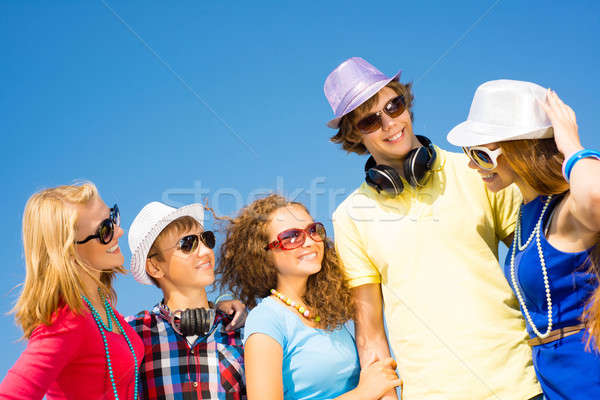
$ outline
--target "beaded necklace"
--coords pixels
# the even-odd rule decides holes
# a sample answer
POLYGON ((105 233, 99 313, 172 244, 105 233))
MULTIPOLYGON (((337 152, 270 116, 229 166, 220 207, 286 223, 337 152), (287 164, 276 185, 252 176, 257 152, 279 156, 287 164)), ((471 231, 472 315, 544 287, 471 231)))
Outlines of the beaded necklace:
POLYGON ((112 318, 115 321, 119 329, 126 341, 133 356, 135 369, 134 382, 134 400, 138 400, 138 377, 139 373, 137 359, 133 346, 127 335, 116 316, 108 300, 105 297, 104 306, 107 316, 108 323, 105 325, 100 315, 86 296, 82 295, 83 300, 86 302, 98 327, 103 341, 108 370, 115 400, 119 400, 112 368, 111 360, 109 351, 108 342, 104 331, 112 331, 112 318))
POLYGON ((548 337, 552 329, 552 304, 550 288, 545 261, 540 240, 540 233, 543 218, 552 198, 551 194, 546 200, 539 218, 532 232, 524 246, 521 246, 521 207, 519 210, 518 218, 516 224, 513 242, 512 252, 510 262, 510 269, 511 281, 517 297, 528 322, 537 336, 542 339, 548 337), (515 260, 516 248, 518 247, 520 251, 524 250, 532 240, 535 235, 536 245, 541 266, 548 308, 548 324, 546 332, 542 334, 537 328, 532 319, 527 308, 522 295, 517 284, 515 266, 515 260))
MULTIPOLYGON (((270 292, 277 297, 286 304, 295 308, 301 315, 310 320, 311 319, 310 315, 310 311, 303 306, 299 305, 288 297, 272 288, 270 292)), ((321 320, 319 316, 315 316, 312 320, 318 322, 321 320)))

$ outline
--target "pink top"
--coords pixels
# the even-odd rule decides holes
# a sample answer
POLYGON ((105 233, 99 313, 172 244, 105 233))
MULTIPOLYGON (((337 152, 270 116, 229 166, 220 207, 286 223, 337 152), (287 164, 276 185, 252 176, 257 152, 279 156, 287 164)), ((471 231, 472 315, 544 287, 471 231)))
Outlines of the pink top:
MULTIPOLYGON (((45 394, 47 400, 70 399, 85 400, 114 399, 113 391, 108 372, 104 345, 98 327, 90 312, 86 309, 83 315, 76 315, 65 305, 54 313, 52 325, 40 325, 34 329, 25 350, 0 384, 0 399, 25 399, 29 400, 42 399, 45 394)), ((120 334, 105 331, 113 372, 118 394, 120 400, 132 400, 134 396, 134 360, 125 338, 120 334)), ((134 348, 139 366, 143 357, 144 347, 140 338, 119 313, 114 311, 134 348)))

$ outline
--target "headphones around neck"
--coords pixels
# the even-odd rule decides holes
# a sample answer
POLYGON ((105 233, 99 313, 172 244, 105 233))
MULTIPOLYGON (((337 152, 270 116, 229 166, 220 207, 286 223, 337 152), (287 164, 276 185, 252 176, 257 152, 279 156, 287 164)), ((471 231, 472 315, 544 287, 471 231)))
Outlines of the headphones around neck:
POLYGON ((161 304, 161 314, 172 326, 175 330, 183 336, 206 336, 212 329, 214 322, 216 313, 214 309, 197 308, 193 309, 177 310, 175 312, 171 312, 166 305, 161 304), (175 314, 179 313, 179 323, 176 322, 175 315, 175 314))
MULTIPOLYGON (((410 151, 405 158, 403 165, 403 169, 404 175, 409 184, 414 188, 423 186, 429 178, 430 172, 436 159, 436 152, 435 148, 429 139, 424 136, 417 135, 416 137, 422 145, 410 151)), ((364 168, 365 172, 365 180, 367 184, 375 189, 379 193, 383 192, 388 195, 392 196, 396 196, 402 193, 404 189, 404 185, 400 176, 394 168, 386 165, 381 164, 377 165, 375 159, 371 156, 367 161, 364 168)))
POLYGON ((184 337, 185 336, 194 336, 192 335, 205 336, 210 332, 214 321, 215 311, 211 309, 199 308, 187 309, 181 312, 180 317, 180 329, 184 337))

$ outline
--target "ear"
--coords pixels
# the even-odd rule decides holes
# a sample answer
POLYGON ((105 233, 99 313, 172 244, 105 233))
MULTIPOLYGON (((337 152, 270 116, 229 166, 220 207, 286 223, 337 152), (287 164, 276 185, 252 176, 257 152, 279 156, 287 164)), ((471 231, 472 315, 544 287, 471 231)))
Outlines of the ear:
POLYGON ((162 278, 165 274, 164 273, 157 263, 153 262, 152 259, 148 258, 146 260, 146 271, 148 275, 156 279, 162 278))

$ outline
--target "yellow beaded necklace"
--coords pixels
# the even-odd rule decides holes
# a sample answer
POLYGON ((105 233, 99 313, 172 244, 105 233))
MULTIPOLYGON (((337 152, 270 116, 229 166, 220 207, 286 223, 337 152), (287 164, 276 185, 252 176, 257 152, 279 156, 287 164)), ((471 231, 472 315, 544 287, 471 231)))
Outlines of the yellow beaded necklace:
MULTIPOLYGON (((288 297, 274 289, 271 289, 270 292, 277 297, 286 304, 295 308, 301 315, 310 320, 311 318, 310 311, 303 306, 299 305, 288 297)), ((315 316, 315 317, 311 319, 315 322, 319 322, 321 320, 319 316, 315 316)))

